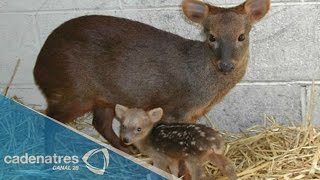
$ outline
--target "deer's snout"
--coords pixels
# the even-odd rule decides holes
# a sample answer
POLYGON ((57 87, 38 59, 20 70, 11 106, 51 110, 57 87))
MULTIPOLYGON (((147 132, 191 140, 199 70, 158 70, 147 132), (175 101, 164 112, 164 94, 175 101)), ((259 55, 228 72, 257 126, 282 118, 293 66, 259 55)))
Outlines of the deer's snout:
POLYGON ((230 72, 235 68, 233 63, 232 62, 220 61, 218 64, 218 69, 225 74, 229 73, 230 72))
POLYGON ((130 139, 127 137, 122 137, 121 139, 124 144, 128 145, 132 144, 130 142, 130 139))

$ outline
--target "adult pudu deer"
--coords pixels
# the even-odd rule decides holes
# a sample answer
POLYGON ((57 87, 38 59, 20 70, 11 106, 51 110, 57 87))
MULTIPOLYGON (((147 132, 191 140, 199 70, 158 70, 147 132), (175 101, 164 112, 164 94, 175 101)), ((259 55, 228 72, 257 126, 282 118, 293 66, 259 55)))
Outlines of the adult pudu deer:
POLYGON ((160 108, 156 108, 146 112, 144 110, 136 108, 130 108, 120 105, 116 105, 115 109, 116 115, 119 119, 121 123, 120 132, 120 137, 126 145, 134 145, 139 149, 141 153, 149 156, 153 162, 154 166, 166 171, 170 169, 171 173, 177 176, 179 169, 179 162, 184 159, 193 179, 204 179, 205 177, 202 165, 208 160, 212 160, 219 167, 223 174, 233 180, 237 179, 234 169, 225 156, 223 156, 224 148, 224 141, 220 133, 203 125, 198 124, 178 123, 156 124, 161 118, 164 111, 160 108))
POLYGON ((151 109, 157 107, 162 107, 164 111, 163 122, 186 122, 193 123, 226 95, 241 79, 245 73, 248 61, 249 47, 249 33, 252 26, 268 12, 271 0, 248 0, 238 6, 230 8, 219 8, 197 0, 183 0, 182 9, 184 13, 190 20, 203 26, 207 38, 204 42, 191 40, 163 31, 142 23, 121 18, 95 15, 76 18, 64 23, 50 34, 42 48, 33 71, 36 82, 46 98, 48 104, 47 115, 62 122, 69 122, 89 111, 93 111, 93 125, 113 146, 128 152, 112 129, 112 121, 114 117, 114 106, 118 104, 145 109, 151 109))

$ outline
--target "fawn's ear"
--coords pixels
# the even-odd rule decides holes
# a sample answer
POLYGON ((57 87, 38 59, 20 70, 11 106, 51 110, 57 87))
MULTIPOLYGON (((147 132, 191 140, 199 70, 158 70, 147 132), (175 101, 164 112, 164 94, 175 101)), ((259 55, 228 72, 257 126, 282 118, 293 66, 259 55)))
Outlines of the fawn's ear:
POLYGON ((199 0, 184 0, 182 3, 182 9, 185 15, 192 21, 196 23, 202 23, 207 17, 209 12, 209 8, 208 5, 203 2, 199 0))
POLYGON ((270 8, 270 0, 246 0, 245 5, 245 10, 248 15, 249 15, 251 22, 251 24, 253 24, 257 22, 263 18, 266 15, 270 8))
POLYGON ((159 121, 162 117, 163 113, 163 109, 161 108, 157 108, 150 110, 148 113, 148 114, 152 122, 155 123, 159 121))
POLYGON ((128 110, 128 107, 118 104, 115 106, 115 110, 116 116, 120 119, 122 119, 124 117, 124 113, 128 110))

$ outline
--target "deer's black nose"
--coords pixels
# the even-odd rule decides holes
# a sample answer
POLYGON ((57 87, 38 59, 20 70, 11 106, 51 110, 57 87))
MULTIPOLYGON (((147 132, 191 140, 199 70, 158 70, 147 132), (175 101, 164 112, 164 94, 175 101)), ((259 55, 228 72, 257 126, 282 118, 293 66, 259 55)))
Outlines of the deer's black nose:
POLYGON ((224 73, 226 73, 231 72, 234 68, 234 64, 229 62, 223 62, 223 61, 219 63, 218 66, 219 70, 224 73))

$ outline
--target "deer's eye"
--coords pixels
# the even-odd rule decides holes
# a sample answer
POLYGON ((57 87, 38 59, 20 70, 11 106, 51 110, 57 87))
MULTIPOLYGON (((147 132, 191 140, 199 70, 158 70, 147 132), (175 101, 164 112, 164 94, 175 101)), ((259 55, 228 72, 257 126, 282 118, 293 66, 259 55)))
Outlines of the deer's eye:
POLYGON ((242 34, 238 37, 238 41, 244 41, 245 40, 245 36, 246 35, 242 34))
POLYGON ((136 129, 138 131, 136 132, 141 132, 141 128, 140 127, 136 129))
POLYGON ((216 40, 215 36, 214 35, 210 35, 209 38, 210 43, 211 42, 215 42, 216 40))

